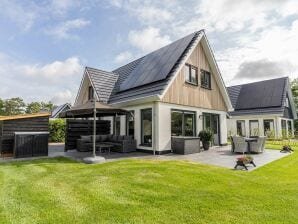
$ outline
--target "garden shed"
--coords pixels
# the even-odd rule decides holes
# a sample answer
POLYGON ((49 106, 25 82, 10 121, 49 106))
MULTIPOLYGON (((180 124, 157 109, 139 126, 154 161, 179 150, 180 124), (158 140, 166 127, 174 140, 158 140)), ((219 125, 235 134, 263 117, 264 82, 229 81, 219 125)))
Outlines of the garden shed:
POLYGON ((0 153, 2 157, 8 156, 17 158, 39 156, 44 156, 48 155, 48 140, 49 132, 48 134, 49 119, 50 113, 40 113, 38 114, 15 115, 13 116, 0 116, 0 153))

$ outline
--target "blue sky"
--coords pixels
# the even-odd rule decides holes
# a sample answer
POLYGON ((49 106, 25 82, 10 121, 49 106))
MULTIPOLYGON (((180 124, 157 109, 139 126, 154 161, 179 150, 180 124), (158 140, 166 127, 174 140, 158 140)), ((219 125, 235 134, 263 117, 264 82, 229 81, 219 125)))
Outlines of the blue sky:
POLYGON ((283 76, 298 77, 298 44, 298 0, 265 0, 261 1, 253 0, 224 0, 188 1, 168 0, 161 1, 153 0, 140 1, 132 0, 115 0, 109 1, 101 0, 41 0, 37 1, 23 0, 0 0, 0 77, 1 83, 0 98, 7 98, 19 96, 23 98, 28 102, 34 100, 50 100, 57 104, 68 102, 72 103, 77 92, 83 72, 84 66, 88 66, 103 69, 109 71, 188 34, 201 29, 205 29, 226 84, 229 85, 283 76))

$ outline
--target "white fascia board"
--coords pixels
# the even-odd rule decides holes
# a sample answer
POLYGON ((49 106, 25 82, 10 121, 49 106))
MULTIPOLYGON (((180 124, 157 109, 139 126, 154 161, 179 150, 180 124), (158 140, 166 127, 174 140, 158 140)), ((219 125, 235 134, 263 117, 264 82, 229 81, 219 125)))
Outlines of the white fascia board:
POLYGON ((77 102, 81 93, 81 90, 85 79, 86 73, 86 68, 85 68, 83 76, 81 80, 81 81, 78 92, 77 93, 76 99, 75 100, 74 105, 77 105, 77 102))
POLYGON ((98 94, 96 90, 93 82, 87 69, 86 68, 86 73, 89 80, 94 91, 96 98, 97 102, 99 99, 99 98, 98 94))
POLYGON ((232 115, 234 116, 230 115, 230 117, 229 115, 230 119, 248 119, 259 118, 274 117, 281 117, 284 115, 282 114, 261 114, 255 115, 249 114, 247 115, 232 115))
POLYGON ((204 34, 202 38, 202 39, 201 43, 211 68, 211 69, 215 75, 214 76, 215 79, 220 89, 222 95, 226 104, 228 111, 233 111, 234 109, 232 105, 223 79, 216 61, 212 50, 207 39, 206 34, 204 34))

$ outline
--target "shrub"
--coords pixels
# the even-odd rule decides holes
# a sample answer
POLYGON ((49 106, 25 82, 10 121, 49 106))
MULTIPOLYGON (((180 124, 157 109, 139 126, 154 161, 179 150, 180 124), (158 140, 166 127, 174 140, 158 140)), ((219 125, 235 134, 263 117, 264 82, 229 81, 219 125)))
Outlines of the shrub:
POLYGON ((210 142, 213 138, 213 131, 210 129, 205 129, 207 130, 203 130, 199 132, 199 137, 202 142, 210 142))
POLYGON ((49 125, 49 130, 50 134, 49 139, 50 142, 64 142, 65 138, 65 131, 66 123, 64 119, 53 119, 55 120, 50 120, 49 125))

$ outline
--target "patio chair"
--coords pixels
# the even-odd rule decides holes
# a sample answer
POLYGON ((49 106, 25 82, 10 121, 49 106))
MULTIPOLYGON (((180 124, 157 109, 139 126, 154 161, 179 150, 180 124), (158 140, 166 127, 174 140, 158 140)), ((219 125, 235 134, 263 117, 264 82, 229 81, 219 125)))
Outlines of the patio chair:
POLYGON ((234 152, 239 153, 243 153, 247 152, 248 149, 246 148, 248 147, 247 142, 246 142, 244 137, 235 136, 231 137, 233 138, 234 148, 234 152))
POLYGON ((255 142, 251 142, 250 145, 250 151, 256 153, 262 153, 264 150, 266 139, 266 137, 262 136, 264 137, 258 137, 257 141, 255 142))

